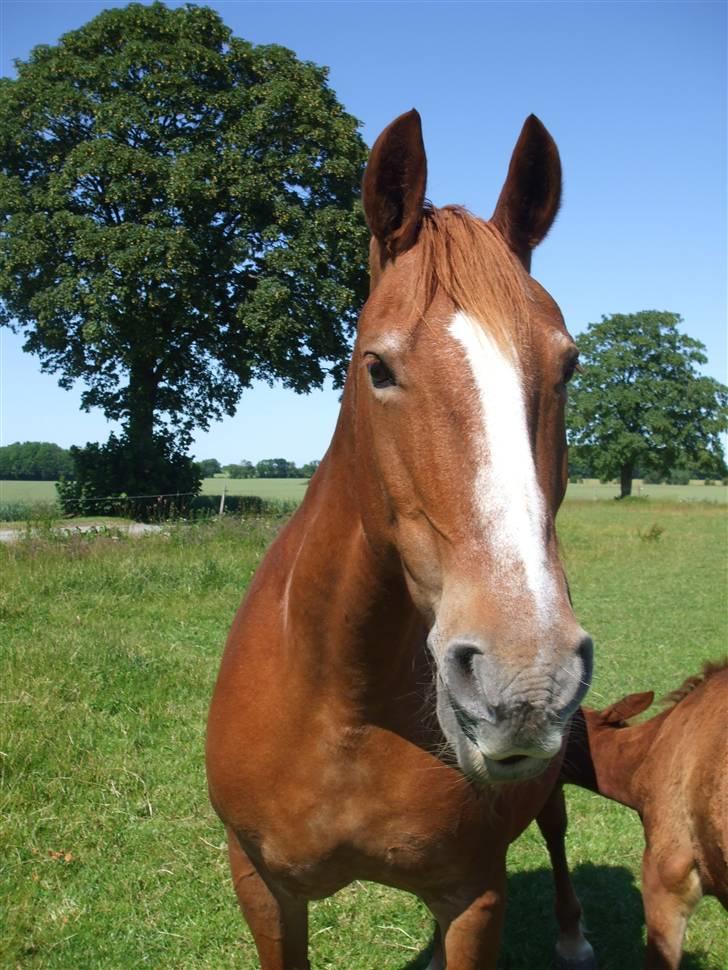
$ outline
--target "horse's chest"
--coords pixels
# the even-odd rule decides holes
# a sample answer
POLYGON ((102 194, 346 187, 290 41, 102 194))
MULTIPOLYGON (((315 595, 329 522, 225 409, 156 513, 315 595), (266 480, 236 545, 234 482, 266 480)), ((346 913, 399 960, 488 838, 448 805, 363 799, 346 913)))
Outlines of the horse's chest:
POLYGON ((479 865, 477 859, 483 840, 488 841, 488 808, 460 776, 442 764, 400 766, 399 773, 391 773, 386 766, 350 765, 351 770, 341 769, 337 780, 319 778, 317 784, 291 792, 269 808, 257 842, 262 861, 274 879, 289 891, 312 898, 329 895, 355 879, 368 879, 414 890, 432 883, 458 881, 466 869, 479 865))

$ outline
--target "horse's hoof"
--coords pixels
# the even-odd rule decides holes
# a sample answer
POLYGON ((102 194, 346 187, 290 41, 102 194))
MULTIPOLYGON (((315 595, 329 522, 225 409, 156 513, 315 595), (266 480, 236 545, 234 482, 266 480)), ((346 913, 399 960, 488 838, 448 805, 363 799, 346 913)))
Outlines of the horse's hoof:
POLYGON ((597 964, 593 949, 586 940, 583 940, 569 953, 564 952, 562 948, 557 946, 556 963, 557 970, 598 970, 597 964))

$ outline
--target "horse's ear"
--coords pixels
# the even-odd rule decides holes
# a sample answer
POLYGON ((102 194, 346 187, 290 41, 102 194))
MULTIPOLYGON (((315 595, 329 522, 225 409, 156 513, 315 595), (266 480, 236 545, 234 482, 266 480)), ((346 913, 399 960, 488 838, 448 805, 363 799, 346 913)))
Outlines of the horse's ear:
POLYGON ((553 139, 538 118, 532 114, 526 119, 512 156, 506 180, 491 219, 526 269, 530 270, 531 252, 547 234, 557 214, 561 199, 561 166, 558 150, 553 139))
POLYGON ((422 136, 420 115, 413 109, 394 120, 378 137, 371 151, 365 173, 362 187, 364 211, 370 230, 381 246, 383 257, 393 258, 410 248, 416 240, 422 219, 426 182, 426 159, 422 136))
POLYGON ((601 712, 601 719, 608 724, 618 724, 638 715, 650 707, 654 699, 654 691, 648 691, 628 695, 601 712))

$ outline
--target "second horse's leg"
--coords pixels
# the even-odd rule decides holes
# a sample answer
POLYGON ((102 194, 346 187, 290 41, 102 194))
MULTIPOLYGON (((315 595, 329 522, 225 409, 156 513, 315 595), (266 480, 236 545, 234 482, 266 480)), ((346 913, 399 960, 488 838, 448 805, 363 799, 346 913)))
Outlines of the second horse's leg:
POLYGON ((684 935, 689 917, 702 896, 700 881, 689 846, 672 848, 662 856, 664 861, 662 867, 648 847, 644 852, 642 872, 642 891, 647 933, 647 945, 644 967, 648 970, 677 970, 681 962, 684 935))
POLYGON ((537 823, 546 843, 552 866, 555 888, 555 912, 560 931, 556 949, 559 970, 596 970, 597 965, 592 947, 584 937, 581 921, 582 910, 572 884, 565 852, 565 838, 567 826, 567 816, 563 788, 557 785, 537 818, 537 823))

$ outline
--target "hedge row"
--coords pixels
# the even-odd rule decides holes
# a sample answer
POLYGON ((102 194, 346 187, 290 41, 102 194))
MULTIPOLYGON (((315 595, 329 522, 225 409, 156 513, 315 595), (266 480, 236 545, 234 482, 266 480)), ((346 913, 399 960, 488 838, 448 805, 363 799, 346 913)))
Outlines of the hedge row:
MULTIPOLYGON (((180 509, 174 501, 163 500, 156 503, 145 502, 143 508, 137 508, 134 500, 124 497, 110 499, 100 503, 96 500, 79 497, 75 500, 66 500, 63 513, 58 504, 51 502, 41 502, 13 501, 0 503, 0 522, 47 520, 64 514, 68 517, 77 515, 114 516, 133 518, 144 516, 155 519, 173 518, 182 516, 203 517, 218 515, 221 496, 201 495, 193 498, 186 508, 180 509)), ((258 496, 225 496, 225 515, 287 515, 296 510, 298 502, 262 498, 258 496)))

